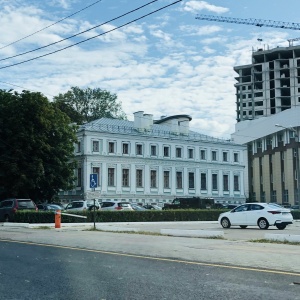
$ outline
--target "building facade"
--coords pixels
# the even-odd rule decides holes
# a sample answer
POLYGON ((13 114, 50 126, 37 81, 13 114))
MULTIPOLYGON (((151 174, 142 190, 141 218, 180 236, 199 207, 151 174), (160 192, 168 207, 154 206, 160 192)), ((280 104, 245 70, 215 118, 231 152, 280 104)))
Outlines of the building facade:
POLYGON ((175 197, 213 197, 217 203, 245 203, 244 186, 244 161, 243 152, 246 147, 227 141, 200 134, 189 130, 189 124, 191 117, 187 115, 180 115, 165 117, 155 121, 152 116, 141 111, 134 114, 134 121, 117 120, 103 118, 81 126, 77 132, 78 142, 75 153, 78 166, 76 172, 77 180, 76 189, 59 193, 62 200, 83 199, 117 200, 142 203, 154 203, 161 204, 172 201, 175 197), (96 188, 90 187, 90 174, 97 174, 98 180, 96 188))
POLYGON ((246 193, 251 200, 266 202, 276 202, 287 206, 299 204, 300 195, 299 180, 299 148, 300 104, 300 46, 282 48, 278 47, 270 50, 260 50, 252 53, 252 65, 238 66, 233 69, 238 73, 236 88, 237 121, 232 138, 234 142, 247 146, 247 159, 246 168, 249 172, 244 176, 247 180, 245 187, 246 193))

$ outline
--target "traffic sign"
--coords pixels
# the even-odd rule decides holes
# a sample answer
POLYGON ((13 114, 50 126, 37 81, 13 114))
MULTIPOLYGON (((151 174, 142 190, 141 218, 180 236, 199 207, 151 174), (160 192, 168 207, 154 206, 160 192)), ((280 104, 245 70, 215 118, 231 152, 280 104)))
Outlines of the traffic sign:
POLYGON ((96 188, 98 184, 97 185, 98 181, 98 174, 90 174, 90 188, 96 188))

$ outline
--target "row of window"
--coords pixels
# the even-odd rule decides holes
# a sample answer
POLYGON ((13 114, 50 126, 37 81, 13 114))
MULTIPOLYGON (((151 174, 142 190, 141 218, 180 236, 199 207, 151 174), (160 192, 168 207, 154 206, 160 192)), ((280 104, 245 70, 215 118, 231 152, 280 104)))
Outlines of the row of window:
MULTIPOLYGON (((108 168, 107 179, 107 185, 111 187, 116 186, 116 168, 108 168)), ((136 188, 144 188, 144 169, 136 169, 136 188)), ((130 187, 130 170, 126 168, 122 168, 122 187, 130 187)), ((158 170, 150 170, 150 188, 158 188, 158 170)), ((171 188, 171 171, 163 171, 163 187, 167 189, 171 188)), ((176 189, 182 189, 184 184, 183 171, 177 171, 175 175, 176 177, 175 183, 176 185, 176 189)), ((195 172, 188 172, 187 181, 188 179, 188 189, 195 189, 195 172)), ((201 190, 207 190, 207 182, 208 178, 206 173, 201 173, 200 178, 200 186, 201 190)), ((219 174, 211 174, 211 180, 212 190, 218 190, 218 186, 219 174)), ((234 191, 240 191, 240 175, 234 175, 233 177, 234 191)), ((224 174, 222 179, 223 181, 223 191, 229 191, 229 174, 224 174)), ((82 182, 82 169, 79 167, 77 177, 77 186, 81 186, 82 182)), ((100 168, 94 166, 93 170, 93 174, 98 174, 98 181, 97 185, 100 186, 100 168)))
MULTIPOLYGON (((144 154, 144 144, 138 142, 135 146, 135 154, 139 156, 144 154)), ((184 148, 181 146, 175 146, 175 158, 183 158, 183 154, 184 148)), ((108 142, 108 154, 116 154, 116 142, 108 142)), ((164 158, 171 157, 171 147, 164 145, 162 149, 164 158)), ((154 157, 158 157, 158 145, 150 145, 150 155, 154 157)), ((129 155, 129 148, 130 144, 126 142, 122 142, 122 155, 129 155)), ((195 148, 187 148, 187 159, 195 159, 195 148)), ((207 160, 207 149, 200 149, 200 160, 207 160)), ((219 151, 215 150, 211 150, 211 161, 217 161, 218 157, 219 151)), ((92 141, 92 148, 93 152, 99 152, 99 141, 92 141)), ((229 151, 222 151, 222 158, 223 162, 229 162, 229 151)), ((233 155, 233 161, 238 164, 239 161, 239 153, 235 152, 233 155)), ((77 152, 81 152, 81 146, 80 141, 77 146, 77 152)))

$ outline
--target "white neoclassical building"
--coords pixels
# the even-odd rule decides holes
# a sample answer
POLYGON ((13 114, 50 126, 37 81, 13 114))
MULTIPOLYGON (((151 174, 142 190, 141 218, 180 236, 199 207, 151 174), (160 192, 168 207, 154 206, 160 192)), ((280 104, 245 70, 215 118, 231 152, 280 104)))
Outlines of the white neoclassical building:
POLYGON ((189 130, 189 123, 192 118, 188 115, 176 115, 154 120, 152 115, 139 111, 134 114, 134 121, 121 120, 102 118, 81 126, 77 132, 78 142, 75 151, 78 167, 76 171, 77 181, 75 190, 60 193, 60 197, 65 200, 82 199, 119 200, 143 203, 156 203, 161 204, 172 201, 175 197, 192 197, 196 196, 212 197, 219 203, 241 203, 245 202, 244 187, 244 170, 245 166, 243 154, 245 147, 226 140, 218 139, 189 130), (90 186, 90 174, 97 174, 98 180, 96 189, 90 186))

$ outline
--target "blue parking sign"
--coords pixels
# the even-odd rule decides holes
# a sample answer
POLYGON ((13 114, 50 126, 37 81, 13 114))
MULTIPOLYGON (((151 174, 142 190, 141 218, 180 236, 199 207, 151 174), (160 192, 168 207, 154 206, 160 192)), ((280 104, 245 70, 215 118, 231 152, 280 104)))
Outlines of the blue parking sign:
POLYGON ((98 179, 98 174, 90 174, 90 188, 95 188, 97 187, 98 179))

